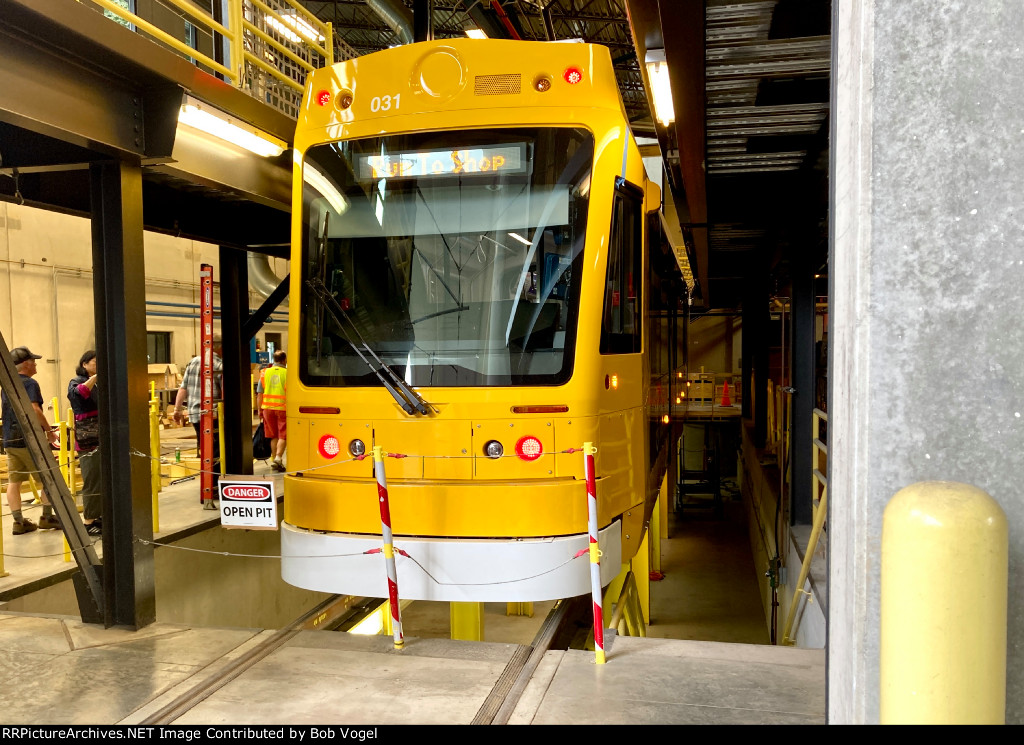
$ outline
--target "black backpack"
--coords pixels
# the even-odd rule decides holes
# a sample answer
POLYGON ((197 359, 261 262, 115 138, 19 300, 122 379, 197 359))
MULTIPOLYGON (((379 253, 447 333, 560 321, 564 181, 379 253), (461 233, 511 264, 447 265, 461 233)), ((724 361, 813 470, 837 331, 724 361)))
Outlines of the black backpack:
POLYGON ((252 443, 252 451, 254 459, 265 460, 269 459, 271 455, 271 444, 269 439, 265 436, 264 429, 264 425, 261 421, 253 436, 252 443))

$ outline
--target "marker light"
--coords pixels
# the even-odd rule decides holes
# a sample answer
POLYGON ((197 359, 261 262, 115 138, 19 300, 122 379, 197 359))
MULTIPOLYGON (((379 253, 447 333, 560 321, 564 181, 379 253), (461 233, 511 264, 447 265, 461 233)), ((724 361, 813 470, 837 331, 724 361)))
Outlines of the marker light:
POLYGON ((664 415, 662 419, 662 421, 664 424, 668 424, 670 420, 669 416, 668 415, 664 415))
POLYGON ((566 69, 563 74, 565 81, 573 85, 580 83, 583 79, 583 73, 580 68, 573 66, 566 69))
POLYGON ((534 88, 539 92, 545 92, 550 90, 552 84, 551 79, 545 76, 541 76, 534 81, 534 88))
POLYGON ((484 447, 484 453, 489 458, 496 459, 502 457, 503 453, 503 445, 499 442, 495 440, 491 440, 486 443, 484 447))
POLYGON ((539 439, 533 436, 525 436, 516 443, 516 453, 519 458, 525 461, 533 461, 539 458, 543 453, 543 448, 539 439))
POLYGON ((359 439, 354 439, 349 444, 349 450, 350 454, 356 457, 364 455, 366 451, 365 443, 359 439))
POLYGON ((299 410, 300 413, 319 414, 340 414, 340 408, 336 407, 306 406, 300 406, 299 410))
POLYGON ((510 407, 513 413, 565 413, 569 411, 568 405, 519 405, 510 407))
POLYGON ((317 92, 316 97, 317 103, 321 106, 325 106, 329 103, 331 99, 331 95, 330 91, 326 90, 321 90, 317 92))
POLYGON ((334 435, 327 434, 321 437, 318 444, 318 451, 323 458, 327 459, 331 459, 338 455, 340 451, 340 443, 334 435))
POLYGON ((342 109, 347 109, 353 104, 353 95, 347 91, 342 91, 336 99, 337 106, 342 109))

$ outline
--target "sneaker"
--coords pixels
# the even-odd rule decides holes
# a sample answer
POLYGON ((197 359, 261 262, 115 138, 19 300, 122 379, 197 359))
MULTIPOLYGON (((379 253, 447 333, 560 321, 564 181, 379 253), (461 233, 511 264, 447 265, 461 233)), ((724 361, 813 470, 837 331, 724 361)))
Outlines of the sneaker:
POLYGON ((39 520, 38 527, 42 529, 59 529, 61 525, 58 519, 53 515, 42 515, 39 520))
POLYGON ((30 520, 26 518, 21 521, 15 521, 12 528, 12 535, 19 535, 35 531, 38 526, 30 520))
POLYGON ((286 472, 286 468, 282 462, 276 460, 271 462, 271 467, 273 471, 278 472, 286 472))
POLYGON ((85 526, 87 534, 91 536, 98 536, 102 535, 102 527, 99 521, 97 520, 85 526))

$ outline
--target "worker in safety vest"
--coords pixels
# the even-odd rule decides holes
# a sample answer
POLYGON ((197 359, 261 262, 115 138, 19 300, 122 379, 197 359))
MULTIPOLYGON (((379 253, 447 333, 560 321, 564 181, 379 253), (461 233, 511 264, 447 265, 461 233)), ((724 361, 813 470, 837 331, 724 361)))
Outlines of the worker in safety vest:
POLYGON ((257 387, 257 405, 260 410, 266 437, 271 440, 271 452, 274 457, 270 467, 276 472, 286 472, 282 459, 286 448, 286 388, 287 372, 286 367, 287 355, 282 349, 274 352, 274 365, 262 371, 257 387))

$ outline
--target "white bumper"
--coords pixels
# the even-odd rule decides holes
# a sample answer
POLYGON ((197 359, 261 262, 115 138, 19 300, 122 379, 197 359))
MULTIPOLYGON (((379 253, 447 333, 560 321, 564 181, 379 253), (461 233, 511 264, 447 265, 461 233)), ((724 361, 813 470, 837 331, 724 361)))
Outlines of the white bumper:
MULTIPOLYGON (((527 602, 561 599, 591 593, 588 533, 569 536, 534 539, 438 539, 395 537, 394 542, 399 595, 400 599, 475 602, 527 602)), ((291 585, 317 591, 368 597, 388 598, 385 560, 382 553, 364 554, 383 545, 380 535, 325 533, 307 530, 281 523, 282 578, 291 585)), ((618 520, 599 532, 602 586, 606 586, 621 572, 621 524, 618 520)))

